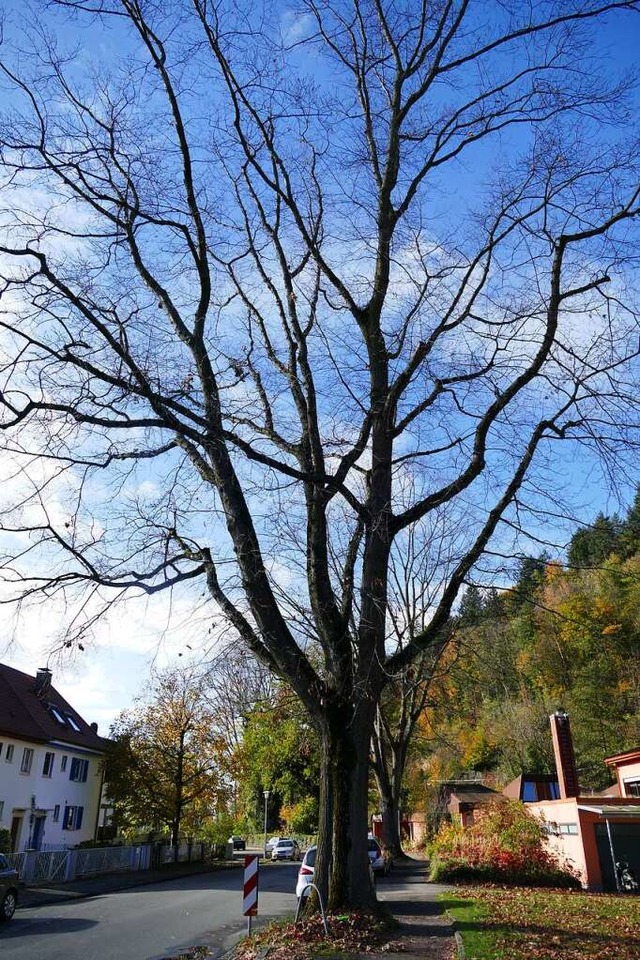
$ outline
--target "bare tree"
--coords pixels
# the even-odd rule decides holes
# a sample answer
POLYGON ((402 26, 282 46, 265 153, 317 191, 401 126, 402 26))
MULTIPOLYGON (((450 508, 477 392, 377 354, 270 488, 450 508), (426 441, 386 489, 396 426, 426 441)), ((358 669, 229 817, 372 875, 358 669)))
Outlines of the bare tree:
MULTIPOLYGON (((389 679, 378 702, 372 739, 371 764, 380 798, 382 821, 382 841, 396 859, 402 856, 401 831, 401 804, 405 773, 408 763, 424 749, 423 739, 418 735, 419 722, 428 708, 441 694, 441 683, 451 665, 453 652, 448 644, 449 628, 447 624, 440 636, 389 679)), ((403 650, 427 631, 443 575, 453 561, 450 554, 454 538, 440 539, 436 547, 433 536, 427 538, 420 529, 411 528, 400 542, 396 543, 389 564, 389 605, 387 621, 387 651, 389 658, 401 655, 403 650)))
POLYGON ((379 697, 386 683, 440 637, 462 583, 489 548, 504 550, 511 531, 537 519, 558 493, 552 470, 557 449, 633 454, 637 438, 637 300, 633 286, 639 204, 636 147, 621 135, 632 130, 634 83, 614 75, 614 59, 599 47, 608 29, 632 29, 638 2, 480 0, 301 0, 296 7, 215 0, 53 0, 36 4, 15 45, 7 22, 3 60, 1 302, 3 460, 15 497, 2 515, 4 600, 61 599, 72 605, 67 643, 74 643, 117 597, 205 585, 215 617, 223 617, 259 659, 296 690, 318 732, 324 751, 317 878, 332 906, 372 902, 365 855, 369 746, 379 697), (387 652, 388 566, 393 543, 414 523, 431 524, 445 507, 456 560, 443 572, 427 624, 399 652, 387 652), (65 31, 79 40, 73 52, 59 38, 65 31))
POLYGON ((241 744, 245 724, 250 713, 262 706, 269 707, 273 704, 276 692, 275 679, 243 644, 229 644, 210 662, 206 671, 206 689, 204 693, 213 715, 216 728, 226 741, 231 754, 241 744))

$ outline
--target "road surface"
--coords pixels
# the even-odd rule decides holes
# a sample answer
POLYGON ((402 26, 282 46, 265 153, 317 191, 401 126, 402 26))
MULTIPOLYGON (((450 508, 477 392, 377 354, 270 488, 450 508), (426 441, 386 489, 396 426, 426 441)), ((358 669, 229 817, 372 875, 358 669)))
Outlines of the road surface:
MULTIPOLYGON (((212 948, 216 957, 230 947, 239 932, 246 930, 246 918, 242 917, 242 871, 233 870, 194 875, 80 900, 18 910, 10 923, 0 925, 0 960, 158 960, 176 955, 190 946, 202 944, 212 948)), ((254 928, 275 918, 294 913, 296 908, 295 887, 298 864, 272 864, 261 869, 258 922, 254 921, 254 928)))

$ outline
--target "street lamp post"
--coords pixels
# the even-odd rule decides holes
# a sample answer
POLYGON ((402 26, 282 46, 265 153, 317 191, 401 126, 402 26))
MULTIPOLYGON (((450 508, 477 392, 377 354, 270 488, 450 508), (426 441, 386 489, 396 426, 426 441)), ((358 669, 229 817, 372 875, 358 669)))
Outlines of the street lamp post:
POLYGON ((267 811, 268 799, 270 794, 270 790, 264 790, 263 794, 264 796, 264 857, 266 860, 267 854, 267 811))

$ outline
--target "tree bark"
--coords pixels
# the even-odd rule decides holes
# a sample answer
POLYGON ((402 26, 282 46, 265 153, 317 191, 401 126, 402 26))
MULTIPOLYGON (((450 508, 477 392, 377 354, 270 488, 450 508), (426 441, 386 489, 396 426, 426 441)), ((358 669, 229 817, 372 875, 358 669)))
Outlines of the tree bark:
POLYGON ((331 704, 327 706, 326 721, 321 732, 321 778, 319 834, 315 878, 325 904, 333 911, 351 907, 372 908, 376 902, 375 891, 371 881, 367 852, 368 818, 367 804, 369 768, 369 748, 373 718, 373 706, 362 702, 355 713, 349 705, 331 704))
POLYGON ((173 856, 174 862, 178 862, 179 849, 178 845, 179 841, 181 818, 183 802, 183 790, 185 735, 183 730, 180 735, 179 743, 178 760, 176 773, 175 790, 176 788, 174 815, 172 823, 172 834, 171 839, 173 850, 173 856))
POLYGON ((392 793, 381 798, 382 830, 382 841, 384 846, 395 860, 403 856, 401 841, 400 816, 401 813, 399 804, 394 797, 392 793))

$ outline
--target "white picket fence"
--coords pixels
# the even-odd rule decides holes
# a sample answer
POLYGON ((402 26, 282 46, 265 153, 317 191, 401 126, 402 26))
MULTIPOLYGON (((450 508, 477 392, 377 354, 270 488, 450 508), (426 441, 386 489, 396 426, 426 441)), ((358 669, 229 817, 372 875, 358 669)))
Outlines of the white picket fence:
POLYGON ((200 843, 185 843, 180 843, 176 856, 174 848, 168 845, 160 847, 147 844, 131 846, 117 846, 88 849, 70 849, 42 851, 27 851, 10 855, 9 859, 19 872, 20 879, 25 885, 32 886, 67 882, 84 877, 116 872, 145 870, 175 861, 201 861, 204 856, 204 845, 200 843))

